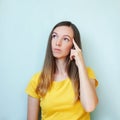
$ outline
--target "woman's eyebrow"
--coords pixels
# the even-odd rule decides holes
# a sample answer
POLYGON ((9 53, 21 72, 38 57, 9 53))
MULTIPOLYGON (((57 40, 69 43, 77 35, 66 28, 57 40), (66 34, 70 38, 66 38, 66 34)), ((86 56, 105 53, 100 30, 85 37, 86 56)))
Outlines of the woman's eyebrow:
POLYGON ((71 39, 72 39, 71 36, 67 35, 63 35, 69 37, 71 39))
POLYGON ((64 35, 64 37, 67 37, 72 41, 73 38, 72 37, 68 35, 64 35))
MULTIPOLYGON (((72 37, 68 35, 64 35, 62 36, 69 37, 72 41, 72 37)), ((53 31, 52 34, 57 34, 57 35, 59 34, 53 31)))
POLYGON ((53 31, 52 34, 57 34, 57 33, 53 31))

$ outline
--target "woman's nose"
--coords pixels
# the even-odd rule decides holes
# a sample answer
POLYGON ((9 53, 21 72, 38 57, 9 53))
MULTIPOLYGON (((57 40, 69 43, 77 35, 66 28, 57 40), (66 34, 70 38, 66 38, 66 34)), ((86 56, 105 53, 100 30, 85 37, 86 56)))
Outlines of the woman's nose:
POLYGON ((58 46, 61 46, 62 42, 61 38, 60 40, 59 38, 56 42, 57 47, 58 46))

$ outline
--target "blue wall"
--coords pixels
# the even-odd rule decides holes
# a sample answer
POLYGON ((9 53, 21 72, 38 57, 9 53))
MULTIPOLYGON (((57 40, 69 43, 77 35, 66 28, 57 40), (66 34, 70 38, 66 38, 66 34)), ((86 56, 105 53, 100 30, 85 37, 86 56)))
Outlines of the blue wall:
POLYGON ((54 0, 50 1, 46 0, 0 0, 0 83, 0 120, 26 120, 27 106, 27 96, 25 93, 25 88, 27 84, 33 74, 41 69, 43 63, 48 36, 50 31, 54 25, 58 22, 62 20, 69 20, 76 24, 81 32, 81 36, 83 45, 83 51, 86 63, 87 66, 91 66, 95 70, 97 78, 99 81, 99 87, 97 88, 97 92, 99 96, 99 103, 96 109, 92 114, 92 120, 120 120, 119 108, 120 110, 120 93, 119 95, 120 87, 120 81, 119 76, 120 72, 120 55, 119 53, 120 49, 119 45, 120 45, 120 0, 76 0, 72 1, 68 0, 54 0))

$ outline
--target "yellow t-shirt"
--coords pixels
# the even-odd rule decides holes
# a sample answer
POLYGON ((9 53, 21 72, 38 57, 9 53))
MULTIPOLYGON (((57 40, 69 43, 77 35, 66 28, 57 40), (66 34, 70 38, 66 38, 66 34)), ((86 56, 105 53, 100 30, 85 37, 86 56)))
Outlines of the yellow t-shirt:
MULTIPOLYGON (((40 100, 40 105, 42 113, 42 120, 90 120, 90 114, 84 111, 84 110, 79 100, 78 101, 74 103, 74 92, 72 84, 69 78, 66 79, 61 81, 53 81, 52 87, 47 93, 44 98, 41 97, 37 94, 36 94, 35 90, 38 84, 38 81, 40 73, 38 73, 34 75, 30 81, 26 89, 26 93, 31 96, 35 98, 41 99, 40 100)), ((87 70, 89 78, 91 78, 96 79, 95 75, 92 69, 91 68, 87 68, 87 70)), ((96 87, 98 84, 97 79, 96 81, 96 87)))

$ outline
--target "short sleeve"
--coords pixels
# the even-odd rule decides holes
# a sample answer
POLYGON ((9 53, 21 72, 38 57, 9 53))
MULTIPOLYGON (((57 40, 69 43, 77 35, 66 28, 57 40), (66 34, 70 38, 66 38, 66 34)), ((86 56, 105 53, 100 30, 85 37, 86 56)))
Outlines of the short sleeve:
POLYGON ((95 85, 97 88, 98 84, 98 80, 96 78, 94 71, 89 67, 87 67, 87 70, 88 76, 90 79, 94 79, 95 81, 95 85))
POLYGON ((38 98, 39 100, 40 97, 41 96, 37 94, 36 91, 37 86, 39 82, 39 79, 40 73, 37 73, 33 75, 31 79, 26 88, 25 92, 29 95, 35 98, 38 98))

